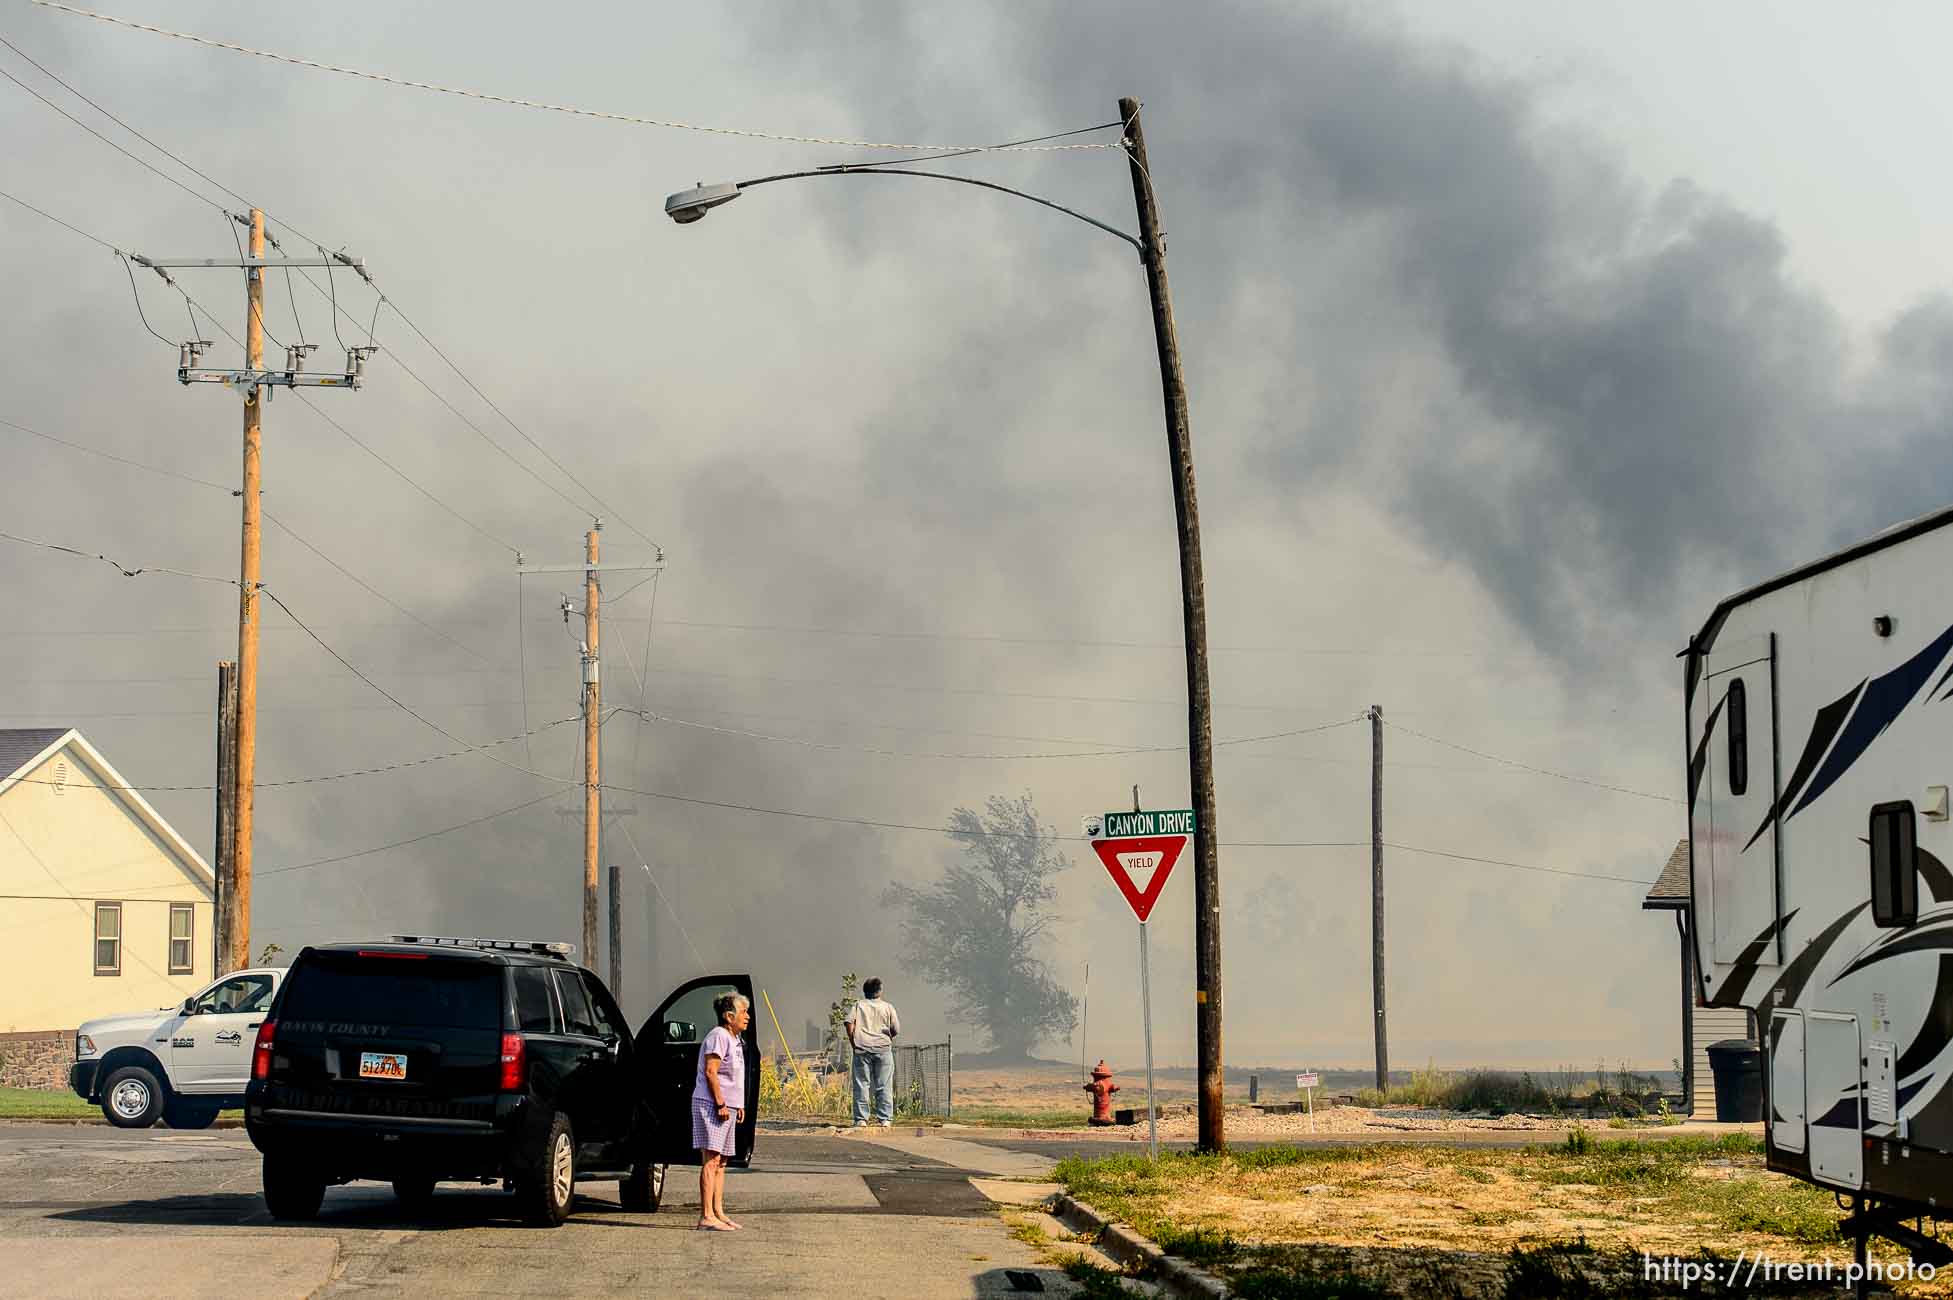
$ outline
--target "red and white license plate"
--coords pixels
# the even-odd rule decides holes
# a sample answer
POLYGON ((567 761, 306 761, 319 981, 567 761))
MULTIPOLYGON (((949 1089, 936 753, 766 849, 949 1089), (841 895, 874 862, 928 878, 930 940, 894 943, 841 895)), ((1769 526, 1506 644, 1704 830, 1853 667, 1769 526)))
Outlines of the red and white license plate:
POLYGON ((407 1069, 407 1056, 403 1053, 362 1052, 360 1057, 359 1076, 363 1078, 373 1078, 405 1081, 407 1069))

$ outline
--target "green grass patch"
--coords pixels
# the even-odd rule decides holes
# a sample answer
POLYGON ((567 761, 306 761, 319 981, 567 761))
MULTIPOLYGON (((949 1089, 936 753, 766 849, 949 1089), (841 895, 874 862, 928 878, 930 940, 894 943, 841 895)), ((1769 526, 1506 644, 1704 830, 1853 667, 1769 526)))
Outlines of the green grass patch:
POLYGON ((987 1106, 958 1106, 950 1117, 952 1122, 978 1126, 1041 1129, 1070 1129, 1087 1127, 1088 1114, 1083 1110, 1037 1110, 987 1106))
POLYGON ((1121 1282, 1121 1274, 1094 1263, 1082 1255, 1074 1254, 1063 1263, 1063 1271, 1079 1288, 1079 1295, 1088 1300, 1124 1300, 1130 1294, 1121 1282))
POLYGON ((0 1119, 71 1119, 102 1118, 100 1109, 77 1096, 72 1091, 13 1088, 0 1088, 0 1119))

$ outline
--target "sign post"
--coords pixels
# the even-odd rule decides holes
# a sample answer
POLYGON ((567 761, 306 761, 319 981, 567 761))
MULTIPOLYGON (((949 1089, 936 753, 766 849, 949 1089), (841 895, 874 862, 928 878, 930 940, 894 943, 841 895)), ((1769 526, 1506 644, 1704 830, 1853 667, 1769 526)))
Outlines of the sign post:
POLYGON ((1191 810, 1114 812, 1084 819, 1084 830, 1102 864, 1134 912, 1138 922, 1142 1011, 1145 1047, 1149 1149, 1151 1158, 1157 1160, 1157 1108, 1155 1102, 1147 919, 1175 865, 1193 838, 1196 818, 1191 810))
POLYGON ((1297 1090, 1304 1091, 1307 1100, 1309 1131, 1313 1133, 1313 1088, 1319 1085, 1319 1075, 1316 1071, 1298 1073, 1296 1077, 1297 1090))

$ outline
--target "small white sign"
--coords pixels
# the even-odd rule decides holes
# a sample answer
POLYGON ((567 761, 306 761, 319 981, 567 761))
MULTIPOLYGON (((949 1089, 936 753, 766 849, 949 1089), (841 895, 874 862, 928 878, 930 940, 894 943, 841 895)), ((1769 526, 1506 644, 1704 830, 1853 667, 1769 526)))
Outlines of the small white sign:
POLYGON ((1299 1090, 1305 1090, 1320 1086, 1318 1072, 1306 1072, 1296 1074, 1296 1085, 1299 1090))

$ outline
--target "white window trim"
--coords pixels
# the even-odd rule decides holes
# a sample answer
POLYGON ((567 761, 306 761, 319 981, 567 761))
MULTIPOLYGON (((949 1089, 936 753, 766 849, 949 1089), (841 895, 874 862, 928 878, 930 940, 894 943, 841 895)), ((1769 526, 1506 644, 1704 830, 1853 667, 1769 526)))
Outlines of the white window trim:
POLYGON ((94 909, 91 936, 91 961, 95 976, 106 977, 119 976, 122 972, 122 963, 124 939, 124 908, 120 901, 97 901, 94 909), (115 963, 112 968, 100 965, 100 944, 111 939, 101 934, 101 917, 107 911, 113 911, 116 917, 116 933, 112 940, 115 945, 115 963))
POLYGON ((195 904, 173 903, 169 905, 169 927, 168 937, 169 949, 166 954, 168 974, 181 975, 193 974, 196 956, 195 933, 195 904), (189 918, 188 934, 180 939, 174 935, 174 918, 180 912, 189 918), (174 943, 185 942, 187 956, 185 965, 178 965, 174 958, 174 943))

